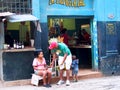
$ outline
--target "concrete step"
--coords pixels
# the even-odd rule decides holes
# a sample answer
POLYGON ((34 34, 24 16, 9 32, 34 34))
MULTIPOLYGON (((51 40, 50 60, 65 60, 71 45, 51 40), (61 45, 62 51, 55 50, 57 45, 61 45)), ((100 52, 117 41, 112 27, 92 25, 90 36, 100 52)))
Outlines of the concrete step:
MULTIPOLYGON (((97 71, 93 71, 90 69, 83 69, 85 70, 80 70, 78 74, 78 79, 80 80, 84 79, 97 78, 103 77, 102 73, 97 71)), ((31 85, 30 81, 31 83, 31 79, 23 79, 25 80, 21 80, 9 81, 0 81, 0 87, 7 87, 14 86, 18 86, 31 85)), ((59 77, 57 75, 56 77, 52 77, 51 83, 54 84, 58 82, 59 81, 59 77)), ((42 80, 41 80, 39 85, 42 85, 42 80)), ((73 80, 71 75, 70 80, 72 81, 73 80)), ((65 80, 65 77, 64 78, 65 80)))
MULTIPOLYGON (((103 77, 102 73, 97 71, 90 71, 92 72, 88 71, 84 71, 84 74, 82 71, 81 73, 79 72, 78 76, 78 80, 87 79, 94 78, 98 78, 103 77)), ((51 83, 57 83, 59 81, 59 77, 54 77, 53 79, 52 77, 51 83)), ((71 75, 70 78, 71 82, 73 79, 73 77, 71 75)), ((64 77, 64 81, 66 78, 67 77, 64 77)))

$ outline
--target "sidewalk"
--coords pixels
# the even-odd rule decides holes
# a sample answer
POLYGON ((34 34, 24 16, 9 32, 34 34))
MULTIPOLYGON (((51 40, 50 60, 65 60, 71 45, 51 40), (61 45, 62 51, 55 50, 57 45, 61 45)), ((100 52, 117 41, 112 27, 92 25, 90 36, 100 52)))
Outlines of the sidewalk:
MULTIPOLYGON (((102 77, 102 76, 101 72, 94 71, 90 69, 81 69, 78 74, 78 79, 81 80, 85 79, 94 78, 102 77)), ((19 86, 30 85, 30 81, 32 80, 28 79, 24 80, 26 79, 22 80, 18 80, 12 81, 6 81, 4 82, 0 81, 0 87, 6 87, 15 86, 19 86)), ((59 77, 54 77, 53 79, 52 77, 51 83, 53 84, 57 83, 57 82, 59 79, 59 77)), ((72 80, 72 77, 70 77, 70 80, 72 80)))
POLYGON ((80 80, 77 82, 71 82, 71 85, 69 86, 64 85, 66 84, 60 85, 52 84, 52 87, 51 88, 47 88, 40 86, 36 87, 38 86, 27 85, 23 86, 19 86, 7 87, 0 88, 0 90, 120 90, 120 76, 113 76, 109 77, 103 77, 91 79, 80 80))

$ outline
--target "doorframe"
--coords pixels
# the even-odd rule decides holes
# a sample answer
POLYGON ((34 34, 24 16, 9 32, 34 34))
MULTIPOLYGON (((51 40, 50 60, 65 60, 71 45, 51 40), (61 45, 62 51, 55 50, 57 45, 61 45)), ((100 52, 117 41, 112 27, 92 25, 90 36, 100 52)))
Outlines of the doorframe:
POLYGON ((61 16, 51 15, 53 16, 49 15, 48 14, 47 20, 50 16, 50 18, 84 18, 82 19, 89 18, 90 20, 90 24, 91 38, 91 51, 92 59, 91 57, 92 61, 91 59, 92 65, 92 69, 97 71, 98 69, 99 62, 98 61, 98 55, 99 57, 98 52, 98 42, 97 38, 98 40, 97 36, 98 38, 97 31, 97 21, 95 17, 93 16, 61 16))
POLYGON ((91 28, 90 26, 91 32, 91 47, 92 51, 91 49, 92 53, 91 51, 92 55, 92 69, 97 71, 98 69, 99 62, 98 61, 98 55, 99 57, 98 52, 98 40, 97 27, 97 22, 96 18, 91 18, 90 20, 90 24, 91 28))

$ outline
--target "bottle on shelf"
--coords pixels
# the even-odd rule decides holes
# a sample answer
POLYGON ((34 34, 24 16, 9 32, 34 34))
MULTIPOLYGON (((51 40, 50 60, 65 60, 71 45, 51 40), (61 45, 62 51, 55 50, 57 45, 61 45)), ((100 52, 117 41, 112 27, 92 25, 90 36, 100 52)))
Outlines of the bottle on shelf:
POLYGON ((19 49, 19 43, 17 41, 16 45, 16 49, 19 49))
POLYGON ((19 48, 17 49, 21 49, 22 47, 21 42, 19 42, 18 45, 19 48))
POLYGON ((15 39, 13 43, 13 48, 16 49, 17 47, 15 39))
POLYGON ((24 48, 24 44, 22 40, 21 46, 22 50, 24 48))

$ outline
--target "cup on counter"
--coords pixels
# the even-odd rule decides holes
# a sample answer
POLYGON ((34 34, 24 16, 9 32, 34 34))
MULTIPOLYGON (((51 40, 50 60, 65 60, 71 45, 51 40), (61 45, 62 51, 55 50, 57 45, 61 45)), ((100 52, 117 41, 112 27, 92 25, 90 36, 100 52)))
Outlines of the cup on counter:
POLYGON ((34 39, 29 40, 31 41, 31 47, 35 46, 34 45, 34 39))
POLYGON ((4 49, 9 49, 10 45, 6 44, 4 44, 4 49))

